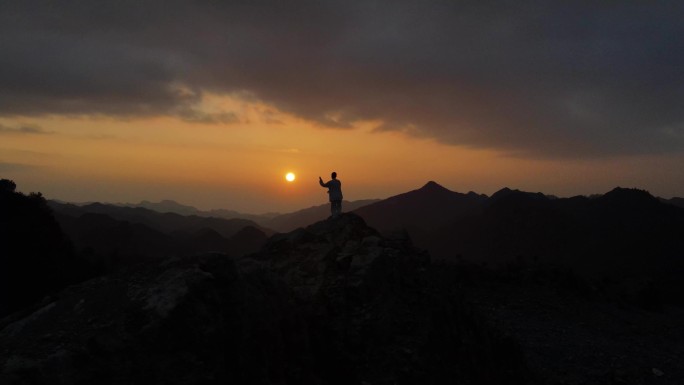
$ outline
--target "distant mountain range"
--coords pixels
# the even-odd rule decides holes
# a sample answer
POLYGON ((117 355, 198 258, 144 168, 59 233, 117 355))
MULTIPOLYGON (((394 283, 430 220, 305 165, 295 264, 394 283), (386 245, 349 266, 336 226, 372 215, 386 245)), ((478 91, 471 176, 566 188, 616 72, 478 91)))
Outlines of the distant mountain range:
POLYGON ((133 207, 139 207, 148 209, 162 213, 174 213, 187 216, 192 215, 204 217, 214 217, 228 219, 245 219, 257 222, 265 221, 281 214, 277 213, 253 214, 243 213, 232 210, 224 209, 200 210, 192 206, 182 204, 172 200, 163 200, 159 202, 153 202, 144 200, 137 204, 131 203, 117 203, 116 206, 133 207))
POLYGON ((228 219, 171 213, 163 213, 140 207, 126 207, 97 203, 88 204, 80 206, 50 201, 48 203, 61 227, 73 242, 78 252, 93 265, 94 269, 100 272, 107 272, 119 266, 138 262, 145 259, 179 256, 208 252, 220 252, 236 256, 251 252, 257 251, 273 231, 246 219, 228 219))
MULTIPOLYGON (((161 213, 173 213, 186 216, 212 217, 226 219, 243 219, 252 221, 266 228, 281 232, 287 232, 300 227, 304 227, 311 224, 324 219, 330 216, 330 204, 325 204, 314 206, 293 212, 284 214, 276 213, 254 214, 248 214, 226 209, 215 209, 206 211, 200 210, 192 206, 184 205, 172 200, 163 200, 159 202, 151 202, 145 200, 137 204, 129 203, 118 203, 109 205, 133 208, 143 208, 155 211, 161 213)), ((379 199, 366 199, 368 200, 347 201, 343 201, 343 210, 346 212, 355 210, 366 205, 380 201, 379 199)), ((92 203, 79 206, 90 206, 92 203)))
MULTIPOLYGON (((354 211, 364 216, 373 217, 378 229, 387 230, 391 228, 430 228, 441 227, 444 221, 448 222, 471 211, 476 204, 490 198, 484 194, 479 194, 471 191, 465 194, 449 190, 433 181, 431 181, 421 188, 384 199, 371 199, 343 202, 343 211, 348 212, 354 211), (415 208, 410 202, 424 200, 425 204, 415 208), (402 207, 402 210, 392 210, 393 206, 402 207)), ((328 204, 318 205, 288 213, 273 212, 261 214, 244 213, 228 209, 203 210, 171 200, 164 200, 157 202, 144 200, 139 203, 113 203, 105 205, 147 209, 161 213, 173 213, 185 216, 212 217, 227 219, 244 219, 252 221, 263 227, 280 232, 286 232, 312 224, 329 216, 330 209, 328 204)), ((661 202, 684 208, 684 198, 675 197, 670 199, 658 198, 661 202)), ((491 199, 495 200, 508 193, 521 191, 504 188, 492 195, 491 199)), ((552 195, 538 194, 550 200, 563 199, 552 195)), ((81 207, 99 204, 94 202, 73 205, 81 207)), ((603 194, 594 194, 587 198, 598 198, 603 194)), ((66 202, 50 201, 60 203, 66 202)))
POLYGON ((141 207, 124 207, 111 204, 95 203, 83 205, 66 204, 53 201, 48 203, 56 212, 73 216, 78 216, 88 213, 103 214, 119 220, 143 224, 159 231, 168 233, 175 232, 195 232, 205 228, 211 228, 216 230, 224 236, 229 237, 233 235, 239 230, 247 226, 253 226, 259 228, 267 234, 271 234, 271 231, 250 220, 238 218, 232 218, 228 219, 215 217, 181 214, 170 212, 161 212, 141 207))

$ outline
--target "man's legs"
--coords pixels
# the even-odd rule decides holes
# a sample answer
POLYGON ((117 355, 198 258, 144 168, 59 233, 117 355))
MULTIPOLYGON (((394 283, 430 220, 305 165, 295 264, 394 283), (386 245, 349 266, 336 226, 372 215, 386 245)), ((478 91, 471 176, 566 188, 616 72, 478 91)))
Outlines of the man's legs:
POLYGON ((335 218, 341 214, 341 200, 334 200, 336 201, 331 201, 331 213, 333 218, 335 218))

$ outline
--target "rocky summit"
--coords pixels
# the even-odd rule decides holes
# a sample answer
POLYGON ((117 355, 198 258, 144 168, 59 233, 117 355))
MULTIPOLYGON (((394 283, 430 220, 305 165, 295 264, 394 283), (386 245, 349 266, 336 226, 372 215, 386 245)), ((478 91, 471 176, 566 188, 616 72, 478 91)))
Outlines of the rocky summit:
POLYGON ((493 330, 466 305, 456 282, 431 265, 428 255, 414 248, 407 236, 383 237, 354 214, 346 214, 289 233, 274 235, 259 252, 237 259, 221 254, 208 254, 139 265, 70 287, 23 312, 9 316, 0 322, 0 384, 369 384, 524 383, 529 381, 518 346, 493 330))

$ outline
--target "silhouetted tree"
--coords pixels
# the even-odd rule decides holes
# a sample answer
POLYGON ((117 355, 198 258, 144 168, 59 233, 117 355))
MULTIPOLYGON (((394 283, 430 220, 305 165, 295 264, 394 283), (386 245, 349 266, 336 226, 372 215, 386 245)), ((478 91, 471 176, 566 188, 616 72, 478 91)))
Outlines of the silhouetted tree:
POLYGON ((47 294, 85 277, 85 270, 75 256, 70 242, 60 228, 46 202, 40 193, 23 194, 15 191, 16 187, 15 183, 4 178, 0 183, 0 317, 39 300, 47 294))
POLYGON ((6 179, 1 179, 0 182, 0 191, 14 192, 16 188, 16 185, 14 181, 6 179))

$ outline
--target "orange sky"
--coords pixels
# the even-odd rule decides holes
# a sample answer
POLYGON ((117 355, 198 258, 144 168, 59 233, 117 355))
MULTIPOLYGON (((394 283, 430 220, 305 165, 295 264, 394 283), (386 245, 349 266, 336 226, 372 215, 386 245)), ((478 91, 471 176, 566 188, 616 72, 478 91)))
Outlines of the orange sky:
POLYGON ((0 177, 14 179, 22 192, 39 191, 49 198, 71 201, 137 202, 171 199, 203 209, 226 208, 247 212, 290 211, 327 202, 327 196, 316 180, 337 170, 347 199, 383 198, 415 189, 432 179, 454 191, 491 194, 503 187, 564 196, 604 193, 617 186, 642 188, 660 197, 684 196, 684 83, 681 73, 684 57, 680 36, 684 35, 683 3, 578 2, 540 7, 535 1, 493 7, 485 2, 287 2, 266 0, 258 2, 179 2, 157 1, 115 2, 3 2, 0 19, 0 177), (283 180, 287 171, 298 174, 294 184, 283 180))
POLYGON ((490 150, 480 150, 442 144, 431 139, 422 139, 396 132, 373 132, 379 122, 362 122, 352 129, 324 128, 281 112, 270 106, 234 97, 206 97, 202 104, 204 110, 221 109, 235 111, 238 118, 234 123, 191 123, 172 117, 117 119, 111 118, 75 117, 1 118, 1 127, 38 127, 42 134, 9 129, 0 131, 0 177, 14 179, 21 191, 41 191, 47 198, 74 201, 138 202, 144 200, 171 199, 203 209, 225 208, 254 213, 274 211, 285 212, 325 203, 328 195, 317 184, 318 175, 328 179, 331 171, 338 171, 346 199, 383 198, 417 188, 431 179, 458 192, 474 191, 489 194, 505 186, 563 196, 606 192, 616 186, 643 188, 663 197, 684 196, 684 173, 674 171, 684 160, 682 156, 668 155, 638 156, 577 160, 540 160, 520 159, 490 150), (294 183, 287 183, 283 176, 288 172, 293 172, 298 176, 294 183))

